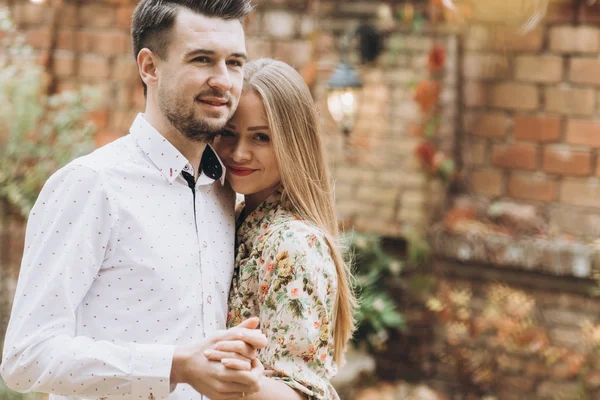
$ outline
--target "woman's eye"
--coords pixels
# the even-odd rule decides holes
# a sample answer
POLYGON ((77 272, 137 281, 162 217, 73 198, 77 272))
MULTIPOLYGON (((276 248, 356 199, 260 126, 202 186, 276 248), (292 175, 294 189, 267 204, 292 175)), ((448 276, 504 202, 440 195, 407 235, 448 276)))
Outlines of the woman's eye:
POLYGON ((222 130, 220 134, 220 136, 225 137, 235 137, 235 135, 232 131, 226 130, 222 130))
POLYGON ((255 139, 261 142, 268 142, 270 141, 270 137, 269 136, 265 134, 260 133, 255 135, 255 139))

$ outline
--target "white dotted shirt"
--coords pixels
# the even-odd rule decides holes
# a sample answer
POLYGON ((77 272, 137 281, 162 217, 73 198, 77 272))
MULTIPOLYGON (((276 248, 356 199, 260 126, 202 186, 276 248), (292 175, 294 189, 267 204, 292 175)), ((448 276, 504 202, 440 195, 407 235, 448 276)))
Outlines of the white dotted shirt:
POLYGON ((195 196, 182 175, 183 170, 193 174, 194 170, 185 157, 145 120, 141 113, 134 122, 128 135, 70 163, 52 176, 45 185, 29 218, 23 259, 12 313, 5 341, 1 373, 8 385, 15 390, 55 393, 49 399, 157 399, 190 400, 203 398, 188 385, 180 385, 170 394, 169 379, 174 345, 194 343, 213 331, 225 328, 228 295, 233 271, 235 226, 234 211, 235 194, 224 180, 224 167, 209 145, 205 151, 200 174, 195 187, 195 196), (208 176, 216 178, 215 170, 223 173, 217 181, 208 176))

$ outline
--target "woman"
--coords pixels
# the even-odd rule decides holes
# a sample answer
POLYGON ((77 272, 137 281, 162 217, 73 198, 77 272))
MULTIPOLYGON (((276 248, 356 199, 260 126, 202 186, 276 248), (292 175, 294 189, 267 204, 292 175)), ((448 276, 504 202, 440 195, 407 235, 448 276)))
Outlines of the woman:
POLYGON ((330 382, 343 358, 344 350, 354 328, 353 313, 355 302, 349 281, 350 272, 340 253, 333 195, 319 135, 317 110, 309 90, 299 74, 287 64, 270 59, 261 59, 246 64, 244 89, 236 113, 222 134, 215 139, 214 147, 227 168, 227 178, 235 191, 244 195, 246 204, 240 212, 237 245, 236 267, 229 299, 228 326, 234 326, 252 316, 260 317, 260 327, 269 340, 269 345, 259 353, 259 357, 266 370, 272 370, 272 375, 251 399, 339 399, 330 382))

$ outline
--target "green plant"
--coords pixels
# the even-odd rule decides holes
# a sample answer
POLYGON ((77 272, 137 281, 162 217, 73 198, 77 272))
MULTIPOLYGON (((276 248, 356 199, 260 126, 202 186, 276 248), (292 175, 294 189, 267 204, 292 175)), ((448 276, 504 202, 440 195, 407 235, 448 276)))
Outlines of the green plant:
POLYGON ((0 198, 7 202, 24 217, 28 215, 42 186, 51 174, 74 158, 92 150, 94 144, 92 135, 95 129, 94 124, 87 120, 87 114, 99 105, 98 93, 88 87, 52 95, 46 95, 46 83, 47 77, 43 67, 38 64, 33 50, 25 44, 25 39, 16 29, 10 18, 8 10, 0 8, 0 38, 3 38, 0 50, 0 198))
POLYGON ((345 245, 348 250, 349 257, 353 263, 357 294, 359 299, 359 307, 356 313, 357 327, 354 337, 354 343, 355 347, 366 346, 369 351, 380 350, 385 347, 391 330, 403 329, 405 325, 404 319, 392 294, 392 280, 399 278, 404 266, 402 261, 386 254, 382 248, 379 236, 351 232, 344 237, 345 245))
POLYGON ((580 332, 582 348, 556 345, 549 330, 538 316, 540 312, 536 305, 534 297, 524 291, 502 284, 495 283, 487 287, 483 298, 475 299, 472 290, 465 285, 455 285, 441 281, 436 295, 427 300, 427 308, 436 314, 440 334, 443 340, 437 351, 441 361, 454 369, 459 390, 466 396, 480 397, 485 394, 496 394, 499 390, 503 377, 514 372, 515 360, 524 360, 538 368, 542 377, 556 381, 578 382, 578 392, 576 398, 572 393, 561 398, 585 400, 596 398, 591 391, 597 389, 598 369, 600 362, 600 324, 595 324, 590 321, 582 321, 580 332))

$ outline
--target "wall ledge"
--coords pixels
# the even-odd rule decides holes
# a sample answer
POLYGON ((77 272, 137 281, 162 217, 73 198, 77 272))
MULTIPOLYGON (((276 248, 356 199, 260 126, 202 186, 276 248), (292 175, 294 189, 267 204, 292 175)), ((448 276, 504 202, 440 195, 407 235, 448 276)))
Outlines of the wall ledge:
POLYGON ((454 260, 464 263, 480 263, 489 264, 499 267, 506 267, 529 272, 534 272, 554 276, 561 276, 585 279, 593 279, 600 270, 600 248, 596 245, 560 238, 516 237, 498 234, 490 234, 482 235, 478 234, 458 233, 435 227, 430 233, 429 238, 434 257, 454 260))

